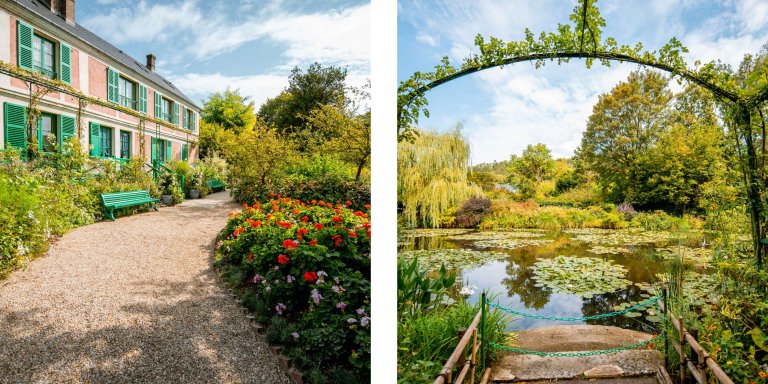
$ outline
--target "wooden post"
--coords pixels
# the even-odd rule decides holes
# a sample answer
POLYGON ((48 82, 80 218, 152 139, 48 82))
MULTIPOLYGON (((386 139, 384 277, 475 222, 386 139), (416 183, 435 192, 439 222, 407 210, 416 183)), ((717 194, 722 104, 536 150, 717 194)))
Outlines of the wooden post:
POLYGON ((680 347, 679 351, 680 357, 680 384, 685 384, 686 379, 685 364, 686 366, 685 345, 685 327, 683 319, 683 314, 681 310, 681 315, 679 321, 679 339, 680 347))
MULTIPOLYGON (((458 359, 456 364, 459 370, 466 364, 466 357, 463 351, 462 352, 458 359)), ((466 332, 466 328, 460 328, 457 333, 457 338, 460 342, 464 336, 466 332)))
MULTIPOLYGON (((691 358, 700 369, 703 366, 704 362, 704 356, 698 353, 698 352, 692 345, 691 352, 691 358)), ((698 341, 698 330, 696 329, 690 329, 689 332, 690 336, 694 339, 698 341)))
POLYGON ((668 295, 668 288, 664 287, 662 293, 663 307, 659 309, 663 312, 663 321, 664 331, 667 333, 664 338, 664 351, 665 365, 665 369, 669 369, 669 326, 667 322, 667 319, 669 315, 668 308, 668 303, 667 299, 668 295))

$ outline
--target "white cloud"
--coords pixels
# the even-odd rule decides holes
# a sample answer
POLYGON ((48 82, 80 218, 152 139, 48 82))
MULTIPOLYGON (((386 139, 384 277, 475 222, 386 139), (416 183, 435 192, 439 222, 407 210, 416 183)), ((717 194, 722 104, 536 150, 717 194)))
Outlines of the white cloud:
POLYGON ((768 3, 764 0, 744 0, 737 2, 736 13, 742 24, 748 32, 753 32, 761 30, 766 27, 766 20, 768 20, 768 3))
POLYGON ((433 47, 437 46, 438 44, 437 40, 434 36, 422 33, 417 35, 416 38, 417 41, 420 41, 433 47))
POLYGON ((185 2, 166 4, 158 4, 148 5, 147 1, 143 0, 134 6, 114 8, 109 14, 97 15, 84 20, 82 24, 94 30, 111 42, 117 44, 140 41, 149 42, 167 42, 175 35, 200 26, 203 20, 202 13, 194 2, 185 2))

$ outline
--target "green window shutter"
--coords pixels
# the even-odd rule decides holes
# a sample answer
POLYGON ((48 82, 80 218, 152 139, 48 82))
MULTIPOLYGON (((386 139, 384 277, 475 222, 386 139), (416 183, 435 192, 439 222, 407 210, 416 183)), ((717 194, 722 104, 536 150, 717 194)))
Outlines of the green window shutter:
POLYGON ((151 138, 151 160, 153 164, 156 160, 157 158, 157 139, 155 138, 151 138))
POLYGON ((192 113, 191 130, 192 132, 196 132, 197 130, 197 113, 195 112, 192 113))
POLYGON ((59 115, 59 126, 61 131, 60 138, 60 145, 63 149, 65 143, 71 139, 75 135, 76 127, 76 123, 75 118, 66 116, 59 115))
POLYGON ((185 130, 188 126, 187 112, 187 108, 183 106, 182 105, 181 111, 182 109, 182 116, 181 114, 182 120, 182 128, 185 128, 185 130))
POLYGON ((147 113, 147 87, 142 84, 138 84, 139 101, 138 106, 139 112, 143 113, 147 113))
POLYGON ((118 103, 119 99, 119 93, 118 86, 119 76, 118 72, 111 68, 107 68, 107 93, 108 101, 118 103))
POLYGON ((17 21, 17 54, 18 66, 21 68, 29 71, 33 70, 33 45, 32 41, 33 37, 33 28, 30 26, 20 21, 17 21))
POLYGON ((60 55, 59 62, 60 69, 59 70, 60 80, 67 84, 71 84, 71 48, 67 45, 63 43, 60 43, 59 50, 60 55))
POLYGON ((155 117, 162 120, 162 115, 161 117, 162 111, 162 95, 157 91, 154 92, 155 112, 155 117))
POLYGON ((172 145, 171 141, 167 140, 166 141, 166 146, 165 151, 166 149, 165 156, 165 160, 168 161, 172 160, 172 145))
POLYGON ((173 123, 177 125, 178 125, 179 121, 179 104, 175 102, 173 103, 174 107, 173 118, 173 123))
POLYGON ((90 122, 90 143, 92 146, 91 153, 90 151, 91 156, 100 156, 101 150, 100 152, 101 142, 101 127, 99 123, 90 122))
POLYGON ((4 105, 4 117, 5 139, 5 147, 20 148, 22 149, 26 147, 27 135, 26 137, 27 108, 25 107, 5 102, 4 105))
POLYGON ((182 151, 181 153, 182 161, 186 161, 188 157, 188 144, 182 144, 182 151))

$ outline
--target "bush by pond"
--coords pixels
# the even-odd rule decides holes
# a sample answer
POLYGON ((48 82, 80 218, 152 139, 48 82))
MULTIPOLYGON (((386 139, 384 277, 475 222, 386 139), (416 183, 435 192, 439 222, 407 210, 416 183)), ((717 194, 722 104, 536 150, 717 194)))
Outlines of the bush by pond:
POLYGON ((362 382, 370 380, 370 223, 367 211, 349 209, 355 204, 333 204, 317 200, 303 201, 286 198, 279 198, 252 205, 244 204, 243 212, 233 213, 222 234, 224 238, 220 245, 217 260, 227 280, 243 294, 245 304, 253 310, 259 322, 270 326, 266 336, 270 342, 283 345, 296 366, 306 373, 305 379, 313 383, 332 382, 362 382))

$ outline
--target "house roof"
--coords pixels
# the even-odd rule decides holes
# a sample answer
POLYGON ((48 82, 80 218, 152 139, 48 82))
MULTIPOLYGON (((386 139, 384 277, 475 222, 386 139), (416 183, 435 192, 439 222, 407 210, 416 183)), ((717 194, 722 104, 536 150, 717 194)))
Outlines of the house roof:
POLYGON ((53 24, 125 66, 138 74, 160 86, 159 90, 161 93, 181 99, 187 104, 199 109, 199 107, 172 83, 155 72, 149 70, 146 66, 129 55, 90 31, 76 23, 73 25, 66 22, 66 20, 53 11, 40 0, 10 0, 21 6, 47 21, 53 24))

